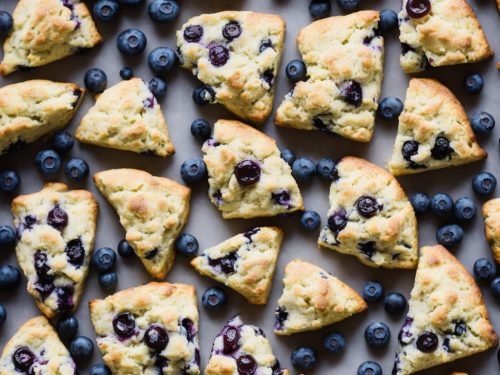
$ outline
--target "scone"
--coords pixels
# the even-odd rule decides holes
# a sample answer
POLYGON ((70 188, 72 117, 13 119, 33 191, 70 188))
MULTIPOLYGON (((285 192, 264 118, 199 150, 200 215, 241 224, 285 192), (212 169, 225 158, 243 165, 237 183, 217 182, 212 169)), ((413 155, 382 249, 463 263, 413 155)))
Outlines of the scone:
POLYGON ((222 330, 215 338, 208 364, 205 370, 205 375, 240 375, 245 374, 274 375, 289 375, 288 369, 281 369, 279 362, 273 353, 270 343, 261 329, 252 325, 244 324, 238 314, 226 323, 222 330))
POLYGON ((418 238, 416 217, 413 208, 398 181, 389 173, 383 169, 365 160, 354 157, 344 157, 337 162, 335 179, 332 183, 330 189, 330 205, 327 224, 320 234, 317 245, 335 250, 341 253, 354 256, 364 264, 375 267, 411 269, 417 267, 418 257, 418 250, 417 246, 418 238))
POLYGON ((400 62, 403 69, 406 73, 413 73, 425 70, 428 65, 433 67, 478 62, 493 56, 493 52, 489 45, 481 26, 472 9, 466 0, 449 0, 445 1, 437 0, 404 0, 399 15, 400 40, 402 47, 400 62))
POLYGON ((47 183, 40 192, 16 197, 11 204, 18 240, 16 247, 16 254, 18 262, 27 279, 27 291, 33 296, 38 307, 47 317, 51 318, 58 314, 73 311, 77 306, 83 292, 94 244, 98 211, 98 204, 90 192, 83 190, 69 190, 64 183, 47 183))
POLYGON ((251 304, 266 304, 271 289, 272 281, 283 236, 282 230, 276 227, 257 227, 228 239, 220 244, 205 250, 203 254, 193 259, 190 264, 201 274, 208 276, 220 282, 233 289, 245 297, 251 304))
POLYGON ((78 0, 20 0, 13 13, 13 30, 3 44, 4 55, 0 67, 0 74, 7 75, 18 69, 23 69, 45 65, 70 55, 84 48, 91 48, 101 42, 101 37, 97 30, 86 5, 78 0))
POLYGON ((399 117, 399 125, 392 156, 387 167, 394 176, 418 173, 453 166, 461 165, 486 158, 487 154, 478 144, 466 113, 461 104, 451 91, 435 79, 415 79, 410 80, 403 111, 399 117))
POLYGON ((268 118, 272 110, 274 83, 279 67, 284 43, 285 24, 282 18, 276 15, 257 13, 245 11, 227 11, 213 14, 205 14, 189 19, 177 33, 177 45, 181 66, 192 71, 195 76, 206 85, 212 103, 218 102, 244 120, 254 123, 262 123, 268 118))
POLYGON ((297 36, 298 49, 307 68, 307 80, 298 82, 293 89, 285 98, 277 110, 275 121, 277 125, 287 127, 308 130, 320 130, 337 134, 354 141, 369 142, 374 130, 375 116, 378 105, 383 75, 384 41, 378 30, 379 11, 361 11, 352 14, 327 18, 316 21, 302 29, 297 36))
POLYGON ((301 260, 296 259, 287 264, 283 281, 284 285, 283 293, 277 302, 278 306, 275 312, 276 321, 274 327, 274 333, 278 335, 290 335, 294 333, 319 329, 325 326, 338 322, 363 311, 367 308, 367 304, 357 292, 334 276, 317 266, 301 260))
POLYGON ((209 193, 210 200, 221 211, 224 218, 250 218, 271 216, 303 210, 303 204, 302 197, 297 184, 292 175, 290 166, 282 159, 275 140, 249 126, 237 121, 225 120, 220 120, 215 123, 213 137, 205 142, 202 148, 208 171, 209 193))
POLYGON ((30 374, 57 375, 74 375, 78 373, 76 366, 67 349, 59 339, 57 334, 45 317, 39 316, 29 320, 21 326, 12 338, 8 341, 3 350, 0 360, 0 375, 30 374))
POLYGON ((89 303, 90 315, 97 337, 96 342, 103 356, 104 361, 114 375, 129 375, 133 374, 150 375, 164 374, 177 375, 200 375, 200 354, 198 342, 198 313, 195 288, 188 284, 152 283, 124 290, 100 300, 94 300, 89 303))
POLYGON ((59 83, 46 80, 31 80, 0 87, 0 155, 9 151, 18 149, 24 144, 31 143, 39 138, 67 125, 75 114, 82 100, 85 90, 72 83, 59 83))
POLYGON ((398 336, 399 343, 392 375, 403 375, 412 374, 421 370, 449 362, 484 351, 497 345, 498 338, 490 322, 487 310, 480 291, 473 278, 459 261, 441 245, 422 247, 414 285, 409 302, 409 310, 403 326, 398 336))
POLYGON ((499 265, 500 263, 500 198, 496 198, 488 201, 483 205, 483 214, 485 222, 485 231, 486 237, 491 246, 494 258, 499 265))
POLYGON ((131 245, 148 273, 155 278, 163 280, 171 268, 175 258, 174 242, 188 220, 189 212, 190 189, 167 178, 153 176, 144 171, 132 169, 114 169, 97 173, 94 177, 95 184, 106 199, 113 207, 119 216, 120 222, 126 231, 126 239, 131 245))
POLYGON ((130 151, 145 154, 151 154, 165 157, 174 153, 175 149, 170 139, 166 123, 159 104, 145 82, 138 78, 122 81, 106 90, 98 96, 95 104, 82 119, 76 132, 75 137, 81 142, 114 149, 130 151))

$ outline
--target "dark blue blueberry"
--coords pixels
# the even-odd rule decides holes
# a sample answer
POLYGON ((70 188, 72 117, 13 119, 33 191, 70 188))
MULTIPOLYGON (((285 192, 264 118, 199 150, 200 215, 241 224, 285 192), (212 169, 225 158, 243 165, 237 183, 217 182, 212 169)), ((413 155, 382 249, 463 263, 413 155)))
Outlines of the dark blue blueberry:
POLYGON ((19 174, 16 171, 12 170, 5 170, 0 173, 0 191, 2 191, 6 193, 12 193, 16 192, 19 188, 21 183, 21 179, 19 174))
POLYGON ((404 142, 402 146, 401 151, 403 157, 408 163, 411 168, 419 168, 420 166, 413 161, 412 162, 411 157, 417 155, 419 148, 419 142, 418 142, 414 140, 409 140, 404 142))
POLYGON ((65 154, 69 152, 72 148, 74 145, 74 137, 68 132, 63 130, 59 130, 54 134, 53 141, 53 146, 56 151, 61 154, 65 154))
POLYGON ((223 346, 223 354, 230 354, 236 351, 239 347, 240 332, 239 332, 238 328, 230 326, 225 326, 222 332, 223 346))
POLYGON ((6 225, 0 225, 0 250, 6 250, 14 248, 15 244, 16 244, 16 234, 15 230, 11 227, 6 225))
POLYGON ((16 350, 12 356, 12 361, 16 370, 26 374, 28 374, 30 369, 36 360, 36 355, 27 347, 21 347, 16 350))
POLYGON ((314 175, 316 171, 316 164, 311 158, 302 157, 295 160, 292 165, 292 173, 295 178, 300 181, 307 181, 311 179, 314 175))
POLYGON ((65 315, 60 318, 57 323, 57 331, 60 338, 64 341, 69 341, 73 339, 76 335, 78 331, 79 325, 77 318, 74 315, 70 314, 69 315, 65 315))
POLYGON ((265 82, 266 82, 269 88, 271 88, 274 82, 274 73, 272 69, 266 69, 261 75, 261 79, 265 82))
POLYGON ((347 216, 346 210, 342 208, 337 211, 333 213, 333 215, 328 218, 328 222, 327 225, 330 230, 336 235, 342 230, 346 227, 348 221, 347 216))
POLYGON ((441 160, 446 158, 449 157, 453 150, 450 146, 449 140, 445 137, 441 135, 436 137, 435 143, 432 149, 431 150, 431 155, 434 159, 441 160))
POLYGON ((456 224, 449 224, 441 227, 437 230, 436 235, 436 239, 438 243, 446 247, 451 247, 457 245, 462 241, 464 233, 462 228, 456 224))
POLYGON ((229 59, 229 50, 224 46, 220 44, 214 44, 210 46, 208 54, 209 60, 212 65, 216 67, 220 67, 225 65, 229 59))
POLYGON ((240 24, 236 21, 232 21, 230 22, 229 22, 223 27, 222 32, 223 37, 229 42, 237 38, 241 35, 242 30, 240 24))
POLYGON ((93 68, 88 70, 87 70, 84 76, 84 82, 85 86, 89 92, 96 94, 101 93, 106 89, 107 83, 107 77, 104 71, 98 68, 93 68))
POLYGON ((68 222, 68 216, 65 210, 63 209, 58 205, 57 205, 51 210, 50 210, 47 216, 47 224, 59 230, 63 229, 67 226, 68 222))
POLYGON ((355 204, 357 210, 360 215, 366 218, 374 217, 381 208, 376 199, 376 198, 369 196, 363 195, 365 196, 361 196, 356 202, 355 204))
POLYGON ((199 86, 194 89, 192 97, 194 102, 199 105, 204 105, 209 103, 213 103, 215 99, 215 92, 211 87, 207 85, 202 85, 204 86, 199 86))
POLYGON ((161 352, 167 346, 169 341, 169 337, 167 331, 162 327, 157 325, 153 325, 148 327, 144 334, 144 341, 147 346, 157 352, 161 352))
POLYGON ((41 250, 37 250, 33 256, 34 266, 36 272, 38 277, 45 279, 51 278, 52 276, 48 275, 51 269, 48 263, 48 257, 46 252, 41 250))
POLYGON ((82 362, 90 359, 93 353, 94 347, 92 340, 85 336, 79 336, 72 340, 69 346, 69 351, 73 359, 77 362, 82 362))
POLYGON ((200 158, 195 158, 185 161, 181 166, 180 174, 183 180, 188 184, 196 184, 200 182, 206 178, 207 174, 207 168, 205 162, 200 158))
POLYGON ((484 81, 482 76, 478 73, 474 73, 467 76, 464 80, 464 87, 467 93, 472 94, 477 94, 482 91, 484 85, 484 81))
POLYGON ((244 354, 239 356, 236 361, 237 369, 239 375, 254 375, 256 371, 257 367, 257 364, 255 360, 252 356, 248 354, 244 354))
POLYGON ((64 172, 67 178, 73 181, 80 181, 84 179, 88 176, 89 172, 89 167, 86 161, 82 159, 78 158, 70 158, 66 163, 64 167, 64 172))
POLYGON ((155 249, 149 251, 144 254, 144 258, 148 260, 150 260, 154 258, 158 253, 158 249, 157 248, 153 248, 155 249))
POLYGON ((480 258, 475 261, 473 268, 474 275, 477 281, 490 281, 495 277, 497 269, 495 264, 491 261, 485 258, 480 258))
POLYGON ((7 312, 4 306, 0 304, 0 326, 4 323, 7 317, 7 312))
POLYGON ((336 166, 336 162, 331 159, 327 158, 323 158, 318 161, 316 169, 317 172, 320 177, 327 181, 334 181, 338 179, 338 172, 336 166))
POLYGON ((275 193, 271 193, 271 199, 278 204, 284 206, 288 206, 289 210, 292 207, 290 194, 287 190, 283 190, 275 193))
POLYGON ((183 36, 186 41, 190 43, 199 42, 201 39, 204 33, 203 28, 201 25, 189 25, 184 29, 183 36))
POLYGON ((472 221, 476 214, 477 210, 475 203, 468 197, 461 197, 455 201, 453 213, 454 217, 458 220, 462 222, 467 222, 472 221))
POLYGON ((18 287, 20 283, 21 277, 19 269, 13 266, 9 265, 0 265, 0 292, 12 292, 18 287))
POLYGON ((274 328, 275 330, 279 330, 283 329, 284 323, 285 321, 288 317, 288 312, 283 309, 284 308, 278 307, 277 307, 275 311, 275 321, 274 328))
POLYGON ((89 371, 89 375, 112 375, 111 371, 110 370, 106 365, 102 364, 98 364, 92 366, 89 371))
POLYGON ((347 80, 342 83, 339 88, 341 98, 347 103, 357 107, 361 105, 363 98, 361 85, 357 81, 351 80, 347 80))
POLYGON ((120 52, 126 55, 130 56, 139 54, 145 49, 147 42, 146 36, 141 30, 137 29, 128 29, 123 31, 118 35, 117 40, 117 47, 120 52))
POLYGON ((93 9, 94 16, 99 20, 104 21, 111 21, 115 19, 119 11, 119 3, 115 0, 99 0, 94 4, 93 9))
POLYGON ((419 19, 424 17, 429 13, 431 9, 431 5, 430 0, 408 0, 407 4, 406 5, 406 10, 408 14, 411 18, 419 19))
POLYGON ((252 236, 258 233, 262 229, 258 228, 253 228, 249 230, 247 230, 244 234, 243 232, 243 236, 247 238, 251 244, 252 240, 252 236))
POLYGON ((454 321, 455 325, 453 334, 456 336, 461 336, 465 334, 467 330, 467 327, 464 321, 462 320, 457 320, 459 321, 454 321))
POLYGON ((92 256, 92 262, 97 271, 101 273, 107 272, 113 269, 115 265, 117 256, 115 252, 111 248, 103 247, 95 251, 92 256))
POLYGON ((176 63, 177 59, 175 51, 167 47, 158 47, 149 53, 148 58, 148 64, 151 70, 156 74, 164 74, 168 72, 173 68, 176 63))
POLYGON ((220 267, 220 270, 226 274, 231 274, 235 272, 235 264, 238 258, 237 252, 233 251, 222 257, 214 259, 210 258, 208 260, 209 265, 213 267, 220 267))
POLYGON ((121 4, 125 6, 136 6, 141 4, 144 3, 145 0, 119 0, 120 4, 121 4))
POLYGON ((9 12, 4 11, 0 11, 0 36, 8 36, 10 33, 12 29, 13 25, 13 19, 9 12))
POLYGON ((280 155, 283 160, 291 166, 292 166, 294 161, 296 160, 296 156, 294 152, 291 150, 286 148, 282 148, 281 150, 280 148, 280 155))
POLYGON ((344 336, 340 333, 337 332, 329 334, 323 338, 323 348, 327 350, 328 352, 337 354, 343 351, 346 345, 346 341, 344 336))
POLYGON ((321 223, 321 219, 319 214, 314 211, 308 210, 303 212, 300 219, 300 223, 303 228, 309 231, 313 231, 319 227, 321 223))
POLYGON ((299 347, 293 350, 291 356, 291 362, 294 367, 303 370, 309 370, 315 366, 317 361, 316 354, 315 350, 311 347, 303 346, 304 347, 299 347))
POLYGON ((406 309, 407 303, 406 298, 400 293, 392 292, 388 294, 387 294, 384 299, 384 310, 390 314, 398 314, 402 313, 406 309))
MULTIPOLYGON (((493 296, 496 298, 497 302, 500 302, 500 277, 495 277, 497 278, 493 279, 490 285, 490 290, 493 296)), ((500 364, 500 359, 499 362, 500 364)))
POLYGON ((149 89, 157 99, 159 99, 165 96, 167 91, 167 84, 166 82, 163 78, 156 76, 149 81, 148 85, 149 89))
POLYGON ((55 287, 53 283, 53 282, 52 278, 40 278, 34 285, 34 289, 39 293, 42 300, 42 301, 50 295, 53 291, 55 287))
POLYGON ((114 317, 112 323, 115 333, 121 338, 126 339, 131 337, 135 334, 136 324, 134 316, 128 312, 122 312, 114 317))
POLYGON ((57 310, 60 312, 66 312, 70 310, 74 307, 74 302, 73 298, 74 292, 74 287, 71 285, 61 287, 56 287, 54 290, 57 296, 57 306, 58 304, 57 310))
POLYGON ((163 23, 171 21, 175 19, 179 15, 180 8, 178 4, 175 0, 154 0, 149 4, 148 11, 149 17, 155 22, 163 23))
POLYGON ((380 101, 377 111, 380 117, 386 120, 396 120, 401 113, 403 109, 403 105, 402 101, 398 98, 394 97, 386 97, 380 101))
POLYGON ((337 2, 342 11, 347 12, 351 12, 357 9, 360 5, 360 0, 337 0, 337 2))
POLYGON ((224 307, 227 302, 227 298, 225 293, 222 289, 215 287, 211 287, 204 292, 202 296, 202 303, 205 308, 212 311, 220 310, 224 307))
POLYGON ((132 68, 125 66, 120 71, 120 77, 124 80, 130 80, 134 75, 132 68))
POLYGON ((369 346, 375 348, 381 348, 387 345, 390 339, 391 335, 389 327, 385 323, 381 322, 373 322, 366 327, 364 335, 366 341, 369 346))
POLYGON ((483 195, 490 195, 496 189, 497 181, 494 175, 488 172, 481 172, 474 177, 472 181, 472 187, 474 191, 478 194, 483 195))
POLYGON ((380 11, 379 29, 383 32, 390 30, 398 26, 398 16, 396 12, 391 9, 384 9, 380 11))
POLYGON ((181 326, 185 336, 188 341, 188 342, 192 342, 194 337, 196 334, 196 328, 193 321, 188 318, 185 318, 180 321, 180 326, 181 326))
POLYGON ((85 250, 82 242, 80 238, 76 238, 71 240, 66 244, 65 251, 68 261, 68 262, 76 267, 79 267, 83 265, 85 258, 85 250))
POLYGON ((429 210, 431 204, 431 200, 427 194, 422 192, 417 192, 419 193, 412 194, 409 199, 412 206, 416 214, 423 214, 429 210))
POLYGON ((118 277, 116 272, 110 271, 112 272, 106 272, 99 275, 98 280, 99 286, 103 289, 107 290, 111 290, 115 288, 118 282, 118 277))
POLYGON ((296 59, 289 62, 286 67, 286 74, 289 79, 294 83, 305 80, 306 79, 307 71, 306 67, 303 61, 301 60, 296 59))
POLYGON ((261 169, 258 163, 252 160, 243 160, 237 164, 234 168, 234 174, 237 180, 240 185, 247 186, 252 185, 256 183, 260 180, 261 173, 261 169))
POLYGON ((366 361, 362 363, 361 364, 357 370, 357 375, 382 375, 383 373, 381 366, 376 362, 372 361, 366 361))
POLYGON ((118 252, 121 257, 128 258, 132 257, 135 253, 133 248, 130 244, 126 239, 122 239, 118 244, 117 248, 118 252))
POLYGON ((309 11, 310 14, 312 18, 317 19, 325 18, 329 16, 331 12, 331 4, 330 0, 311 0, 308 7, 309 11))
POLYGON ((495 120, 493 116, 487 112, 481 112, 471 117, 471 124, 472 128, 476 134, 481 135, 486 135, 490 134, 495 126, 495 120))
POLYGON ((362 295, 364 300, 369 303, 375 303, 380 301, 384 296, 384 289, 381 283, 374 281, 369 281, 364 286, 362 295))
POLYGON ((197 255, 199 249, 199 245, 197 239, 192 235, 187 233, 183 233, 175 240, 175 249, 179 254, 188 258, 192 258, 197 255))
POLYGON ((211 125, 207 120, 203 119, 200 118, 193 121, 191 125, 191 133, 194 137, 203 142, 204 142, 210 138, 212 130, 212 126, 211 125))
POLYGON ((437 335, 431 332, 425 331, 424 332, 420 334, 417 340, 416 345, 418 350, 425 353, 430 353, 436 350, 438 346, 438 339, 437 335))
POLYGON ((273 44, 271 40, 269 39, 264 39, 266 40, 262 40, 260 45, 259 48, 259 52, 261 53, 265 51, 265 50, 269 48, 273 48, 273 44))
POLYGON ((439 216, 444 216, 452 212, 454 204, 451 196, 445 193, 437 193, 432 197, 431 202, 431 211, 435 214, 439 216))

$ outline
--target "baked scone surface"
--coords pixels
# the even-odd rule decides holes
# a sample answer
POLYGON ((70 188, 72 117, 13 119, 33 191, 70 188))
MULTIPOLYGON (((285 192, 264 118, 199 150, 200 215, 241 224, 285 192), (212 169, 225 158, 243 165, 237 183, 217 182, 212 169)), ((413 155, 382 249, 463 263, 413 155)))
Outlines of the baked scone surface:
POLYGON ((486 237, 491 246, 494 258, 499 265, 500 263, 500 198, 496 198, 488 201, 483 205, 483 213, 485 224, 485 229, 486 237))

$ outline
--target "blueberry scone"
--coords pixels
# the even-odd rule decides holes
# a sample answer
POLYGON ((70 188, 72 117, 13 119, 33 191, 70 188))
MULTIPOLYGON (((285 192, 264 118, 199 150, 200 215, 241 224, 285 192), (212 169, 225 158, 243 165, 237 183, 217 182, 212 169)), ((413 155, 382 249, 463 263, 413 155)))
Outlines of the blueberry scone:
POLYGON ((209 176, 209 196, 212 202, 222 213, 223 218, 249 218, 270 216, 302 210, 303 206, 302 197, 297 184, 292 176, 290 167, 281 157, 275 140, 249 126, 237 121, 220 120, 215 123, 213 137, 205 142, 202 149, 209 176))
POLYGON ((300 31, 297 37, 298 49, 307 68, 307 80, 298 82, 292 91, 287 95, 277 111, 275 121, 276 125, 307 130, 320 130, 334 133, 355 141, 364 142, 370 141, 374 130, 374 122, 380 94, 383 75, 384 41, 378 30, 379 15, 378 11, 362 11, 348 15, 332 17, 316 21, 300 31))
POLYGON ((106 199, 113 207, 119 216, 120 222, 126 231, 126 238, 150 275, 158 279, 163 279, 171 269, 175 258, 174 243, 188 219, 189 211, 190 189, 174 181, 161 177, 155 177, 144 171, 132 169, 114 169, 97 173, 94 177, 95 184, 106 199))
POLYGON ((57 334, 45 317, 39 316, 29 320, 21 326, 12 338, 8 341, 3 350, 0 360, 0 375, 20 375, 24 374, 41 375, 74 375, 78 373, 76 366, 68 351, 64 345, 59 339, 57 334))
POLYGON ((99 146, 145 154, 151 154, 165 157, 174 153, 175 149, 170 139, 166 123, 159 104, 145 82, 138 78, 134 78, 129 80, 125 80, 109 88, 99 95, 95 104, 82 119, 75 135, 78 140, 82 142, 99 146))
POLYGON ((278 306, 275 312, 275 318, 274 333, 278 335, 289 335, 300 332, 320 329, 325 326, 338 322, 363 311, 367 308, 366 303, 357 292, 334 276, 317 266, 301 260, 296 259, 287 264, 283 281, 284 285, 283 293, 277 302, 278 306))
POLYGON ((500 198, 496 198, 488 201, 483 205, 483 214, 485 222, 485 229, 486 237, 488 241, 491 245, 493 255, 497 263, 500 264, 500 198))
POLYGON ((233 113, 245 120, 254 123, 261 123, 267 119, 272 110, 274 83, 278 70, 283 49, 285 26, 283 19, 276 15, 257 13, 245 11, 227 11, 213 14, 205 14, 189 19, 177 33, 177 42, 179 57, 183 67, 190 70, 198 79, 204 83, 208 101, 220 103, 233 113))
POLYGON ((93 252, 98 211, 98 204, 90 192, 83 190, 68 190, 67 186, 61 183, 47 183, 40 192, 16 197, 12 203, 12 211, 18 239, 16 247, 16 254, 18 262, 27 279, 27 290, 33 296, 38 307, 46 316, 50 318, 58 314, 74 310, 77 306, 83 292, 86 278, 88 274, 90 259, 93 252))
POLYGON ((354 157, 344 157, 337 162, 335 169, 335 177, 330 188, 330 205, 326 227, 321 231, 318 241, 319 245, 346 254, 354 256, 364 264, 375 267, 412 269, 416 267, 418 260, 417 235, 417 224, 414 211, 404 191, 396 179, 389 173, 383 169, 362 159, 354 157))
POLYGON ((24 144, 33 142, 39 138, 67 125, 75 114, 82 100, 85 91, 77 85, 72 83, 59 83, 46 80, 32 80, 0 87, 0 155, 9 151, 17 149, 24 144))
POLYGON ((466 0, 404 0, 399 15, 400 41, 402 48, 400 59, 401 66, 406 73, 422 72, 429 65, 433 67, 478 62, 493 56, 493 52, 489 45, 481 26, 472 9, 466 0))
POLYGON ((3 44, 4 55, 0 65, 0 74, 7 75, 18 69, 23 69, 41 66, 63 58, 77 52, 81 49, 93 47, 102 41, 101 37, 97 30, 86 5, 78 0, 20 0, 13 13, 13 30, 3 44))
POLYGON ((435 79, 415 79, 410 80, 403 111, 399 117, 399 125, 392 156, 387 167, 394 176, 418 173, 453 166, 461 165, 486 158, 487 154, 479 145, 476 140, 467 115, 461 104, 451 91, 435 79))
POLYGON ((252 325, 244 324, 238 315, 227 322, 219 334, 215 338, 208 364, 205 370, 205 375, 289 375, 288 369, 281 369, 279 362, 273 353, 270 343, 261 329, 252 325))
POLYGON ((129 375, 133 374, 150 375, 164 374, 175 375, 196 375, 200 373, 200 354, 198 342, 198 313, 195 288, 189 284, 152 283, 124 290, 100 300, 94 300, 89 303, 91 319, 97 335, 96 342, 103 356, 104 361, 114 375, 129 375))
POLYGON ((271 289, 272 281, 283 236, 282 230, 276 227, 257 227, 228 239, 220 244, 205 250, 203 254, 193 259, 190 264, 201 274, 208 276, 220 282, 233 289, 245 297, 251 304, 266 304, 271 289))
POLYGON ((409 302, 409 310, 405 322, 398 335, 399 345, 392 375, 403 375, 412 374, 421 370, 449 362, 484 351, 498 344, 498 338, 490 322, 487 310, 480 291, 473 278, 459 261, 441 245, 422 247, 414 285, 409 302))

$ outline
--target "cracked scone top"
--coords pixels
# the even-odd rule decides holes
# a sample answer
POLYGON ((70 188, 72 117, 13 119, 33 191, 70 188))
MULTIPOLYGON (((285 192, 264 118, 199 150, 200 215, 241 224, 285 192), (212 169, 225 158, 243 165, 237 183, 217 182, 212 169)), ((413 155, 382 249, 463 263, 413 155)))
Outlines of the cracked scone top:
POLYGON ((77 374, 77 368, 67 349, 59 339, 59 337, 45 317, 40 316, 31 319, 24 323, 7 343, 4 348, 0 360, 0 375, 27 374, 60 375, 73 375, 77 374))
POLYGON ((368 307, 359 294, 349 286, 318 266, 295 258, 287 264, 283 281, 284 287, 283 292, 277 303, 278 307, 275 312, 276 321, 274 327, 274 333, 278 335, 289 335, 300 332, 320 329, 325 326, 338 322, 363 311, 368 307))
POLYGON ((284 213, 289 213, 303 209, 302 197, 297 184, 292 175, 290 166, 282 159, 275 140, 253 128, 238 121, 224 120, 219 120, 215 123, 213 137, 205 142, 202 148, 206 165, 208 170, 209 196, 212 202, 222 213, 223 218, 248 218, 272 216, 284 213))
POLYGON ((85 90, 72 83, 61 83, 44 80, 31 80, 0 87, 0 155, 11 150, 15 150, 24 144, 33 142, 39 138, 56 130, 68 124, 75 114, 82 100, 85 90))
POLYGON ((276 125, 307 130, 320 130, 334 133, 355 141, 366 142, 370 141, 374 128, 375 113, 378 105, 383 75, 384 41, 378 30, 379 15, 378 11, 362 11, 348 15, 332 17, 316 21, 302 29, 297 36, 298 49, 307 68, 307 80, 298 82, 293 89, 285 98, 277 110, 275 121, 276 125))
POLYGON ((134 169, 113 169, 97 173, 94 177, 95 184, 106 199, 113 207, 119 216, 120 222, 126 231, 126 238, 150 275, 158 279, 163 279, 171 269, 175 258, 174 244, 177 237, 188 220, 189 212, 190 189, 172 180, 166 178, 153 176, 146 172, 134 169))
POLYGON ((38 307, 50 319, 57 314, 72 311, 76 308, 82 295, 94 246, 98 205, 91 193, 84 190, 68 190, 67 186, 61 183, 47 183, 40 192, 16 197, 12 203, 12 212, 18 240, 16 247, 17 260, 27 280, 27 291, 33 296, 38 307))
POLYGON ((412 374, 421 370, 449 362, 484 351, 498 344, 498 338, 490 322, 487 310, 480 291, 473 278, 459 261, 441 245, 422 247, 414 285, 409 302, 409 310, 403 326, 398 336, 399 345, 392 375, 405 375, 412 374))
POLYGON ((202 254, 191 261, 191 265, 201 274, 208 276, 222 283, 240 293, 252 304, 266 304, 270 291, 283 236, 282 230, 276 227, 257 227, 228 239, 220 244, 205 250, 202 254))
POLYGON ((267 119, 272 110, 274 83, 278 70, 283 49, 285 26, 283 19, 276 15, 257 13, 245 11, 226 11, 213 14, 205 14, 189 19, 177 33, 177 43, 180 60, 183 67, 192 71, 197 78, 204 83, 210 96, 209 101, 223 104, 226 108, 244 120, 254 123, 261 123, 267 119))
POLYGON ((255 326, 243 323, 238 314, 237 316, 228 321, 214 340, 208 364, 205 370, 205 375, 231 375, 248 374, 271 375, 289 375, 288 369, 281 369, 279 362, 273 353, 270 343, 261 329, 255 326))
POLYGON ((485 229, 486 237, 491 246, 494 257, 497 263, 500 264, 500 198, 496 198, 488 201, 483 205, 483 213, 485 224, 485 229))
POLYGON ((486 158, 487 154, 478 144, 466 113, 461 104, 451 91, 435 79, 414 79, 410 80, 403 111, 399 117, 399 124, 392 155, 387 166, 388 170, 395 176, 425 172, 426 171, 461 165, 486 158))
POLYGON ((330 187, 330 207, 328 213, 327 224, 320 234, 318 241, 319 246, 330 248, 344 254, 352 255, 368 266, 390 268, 415 268, 418 262, 417 235, 417 224, 414 211, 405 193, 395 178, 388 172, 372 163, 356 157, 344 157, 337 162, 336 167, 335 178, 330 187))
POLYGON ((18 69, 42 66, 70 55, 84 48, 90 48, 101 42, 101 37, 97 30, 86 5, 78 0, 20 0, 13 13, 13 30, 3 45, 4 55, 0 65, 0 74, 7 75, 18 69))
POLYGON ((152 283, 124 290, 100 300, 94 300, 89 303, 90 315, 97 337, 96 342, 103 356, 104 361, 114 375, 128 375, 132 374, 151 375, 163 374, 176 375, 196 375, 200 373, 200 355, 198 341, 198 313, 195 288, 189 284, 152 283))
POLYGON ((79 141, 103 147, 129 151, 146 154, 152 154, 165 157, 174 153, 175 149, 170 139, 166 123, 159 104, 145 82, 138 78, 122 81, 106 90, 98 96, 95 104, 82 119, 75 135, 79 141))

